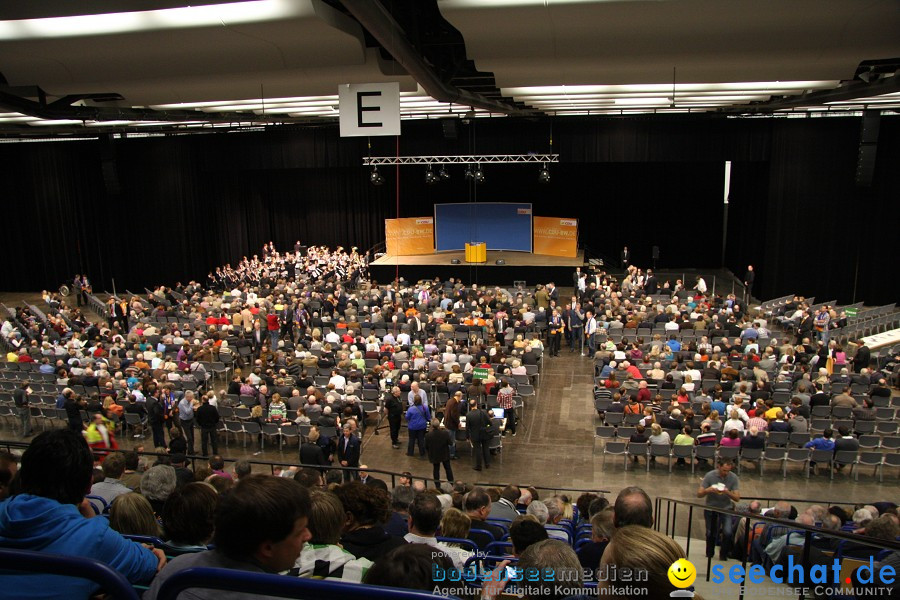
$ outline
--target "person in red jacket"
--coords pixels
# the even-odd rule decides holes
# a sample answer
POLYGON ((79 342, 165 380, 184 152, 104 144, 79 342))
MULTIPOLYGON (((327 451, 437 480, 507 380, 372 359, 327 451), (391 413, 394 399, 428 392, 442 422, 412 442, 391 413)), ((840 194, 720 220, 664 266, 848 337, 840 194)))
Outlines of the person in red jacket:
POLYGON ((270 338, 270 346, 273 352, 278 349, 278 339, 280 328, 280 326, 277 313, 273 311, 268 313, 266 316, 267 327, 270 338))

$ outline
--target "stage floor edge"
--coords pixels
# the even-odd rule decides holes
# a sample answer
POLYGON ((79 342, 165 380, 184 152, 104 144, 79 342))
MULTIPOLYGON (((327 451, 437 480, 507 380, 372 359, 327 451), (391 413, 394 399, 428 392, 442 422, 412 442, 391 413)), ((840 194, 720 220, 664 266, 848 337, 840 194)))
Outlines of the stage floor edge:
POLYGON ((386 283, 395 279, 399 270, 399 276, 408 281, 431 280, 437 277, 443 280, 453 277, 469 283, 512 286, 515 281, 525 281, 528 286, 553 281, 558 285, 569 286, 575 267, 584 265, 583 250, 574 258, 550 256, 511 251, 487 251, 487 263, 466 263, 464 250, 423 255, 401 256, 385 255, 370 263, 369 270, 372 277, 380 283, 386 283), (452 259, 459 259, 460 264, 451 264, 452 259), (502 260, 507 264, 497 265, 496 260, 502 260))
MULTIPOLYGON (((504 260, 507 266, 548 267, 575 267, 584 265, 584 254, 581 250, 575 258, 550 256, 523 252, 488 250, 487 255, 487 262, 478 266, 484 266, 501 267, 505 265, 496 265, 496 260, 504 260)), ((436 266, 451 265, 452 259, 457 259, 466 266, 464 250, 418 255, 402 256, 384 255, 369 264, 372 266, 436 266)))

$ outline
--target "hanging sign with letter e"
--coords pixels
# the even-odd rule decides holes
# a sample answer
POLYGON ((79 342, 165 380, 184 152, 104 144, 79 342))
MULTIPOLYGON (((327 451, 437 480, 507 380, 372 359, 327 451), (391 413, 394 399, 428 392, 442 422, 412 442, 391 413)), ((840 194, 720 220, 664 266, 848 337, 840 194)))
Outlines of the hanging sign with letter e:
POLYGON ((339 120, 341 137, 377 136, 389 136, 400 135, 400 102, 398 82, 367 84, 345 84, 339 86, 339 120))

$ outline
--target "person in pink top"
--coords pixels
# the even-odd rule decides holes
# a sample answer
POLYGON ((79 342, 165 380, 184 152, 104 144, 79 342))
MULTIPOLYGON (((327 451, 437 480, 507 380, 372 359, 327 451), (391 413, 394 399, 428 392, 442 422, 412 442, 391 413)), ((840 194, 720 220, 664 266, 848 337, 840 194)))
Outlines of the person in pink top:
POLYGON ((727 433, 720 441, 720 447, 740 447, 741 443, 740 436, 740 432, 736 429, 730 429, 727 433))

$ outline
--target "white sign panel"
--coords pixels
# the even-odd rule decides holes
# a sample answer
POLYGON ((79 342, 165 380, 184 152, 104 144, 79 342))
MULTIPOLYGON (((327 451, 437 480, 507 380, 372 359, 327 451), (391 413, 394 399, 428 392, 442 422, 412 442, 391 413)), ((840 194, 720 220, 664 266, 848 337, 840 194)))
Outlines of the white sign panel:
POLYGON ((400 135, 400 99, 398 82, 388 82, 386 83, 360 84, 345 84, 339 86, 339 120, 341 137, 376 136, 389 136, 400 135))

